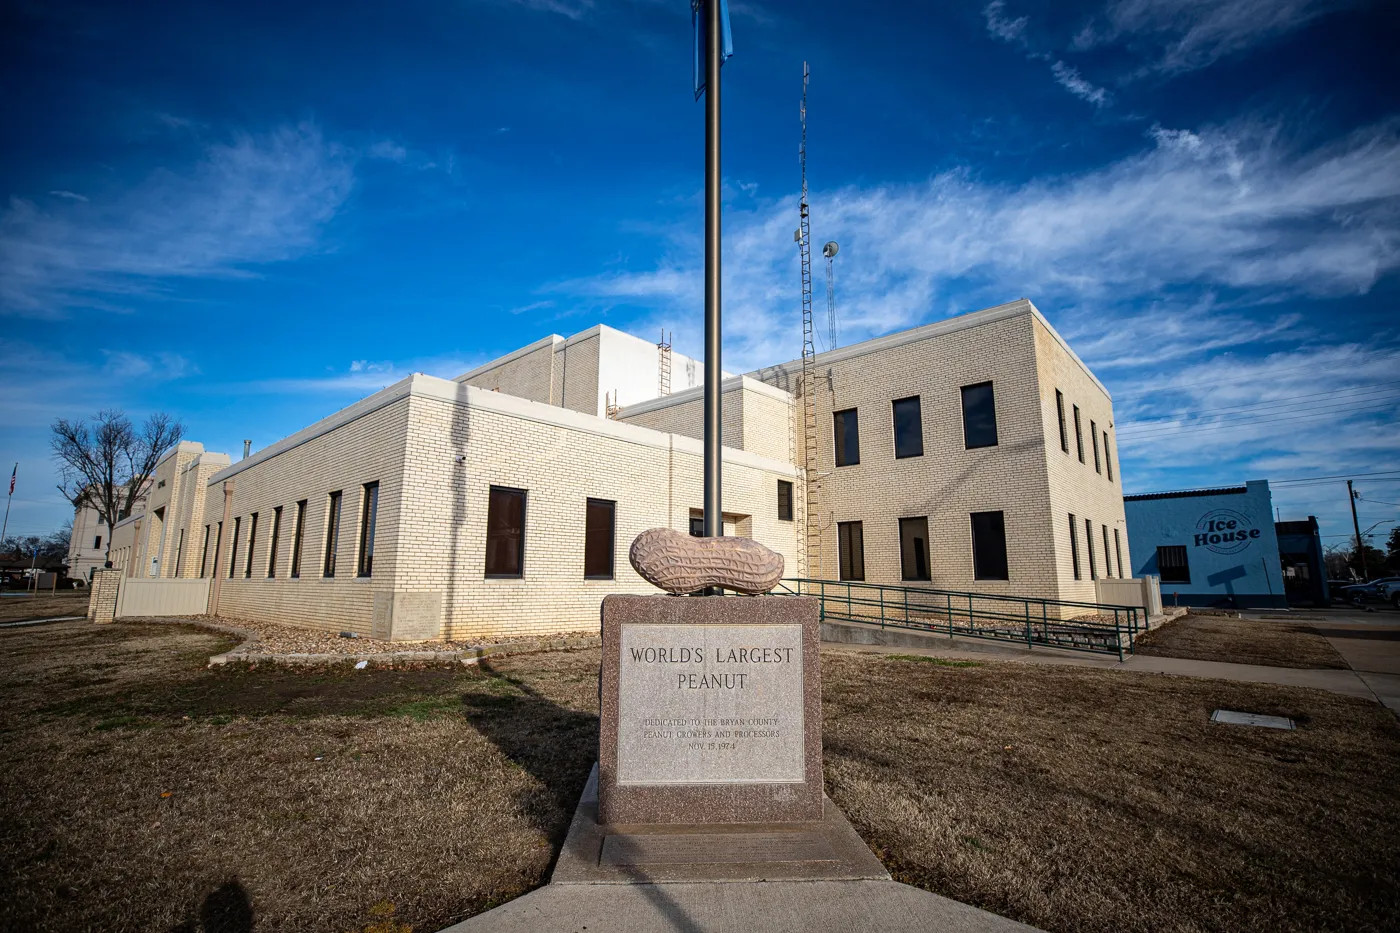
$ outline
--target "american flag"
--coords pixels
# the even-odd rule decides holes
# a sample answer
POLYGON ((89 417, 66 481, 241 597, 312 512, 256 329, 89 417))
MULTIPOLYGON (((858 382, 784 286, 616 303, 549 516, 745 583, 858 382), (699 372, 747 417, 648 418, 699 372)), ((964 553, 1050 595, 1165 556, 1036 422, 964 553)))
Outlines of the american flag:
POLYGON ((17 463, 12 471, 12 475, 9 487, 9 494, 12 495, 15 487, 17 471, 17 463))

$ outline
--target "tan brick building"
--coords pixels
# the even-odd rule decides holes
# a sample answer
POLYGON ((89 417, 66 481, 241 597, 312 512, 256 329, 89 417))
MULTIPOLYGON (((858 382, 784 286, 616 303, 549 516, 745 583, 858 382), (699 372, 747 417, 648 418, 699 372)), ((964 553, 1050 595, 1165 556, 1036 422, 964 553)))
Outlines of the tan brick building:
MULTIPOLYGON (((211 604, 220 615, 271 620, 397 639, 503 635, 594 627, 602 594, 652 591, 627 564, 627 546, 647 527, 692 528, 701 515, 701 366, 673 355, 673 394, 658 395, 658 346, 601 325, 569 338, 551 336, 452 380, 414 375, 235 463, 185 442, 162 461, 145 511, 114 528, 114 562, 129 575, 211 577, 211 604)), ((1116 575, 1129 565, 1108 393, 1031 304, 1023 300, 818 355, 818 457, 809 479, 802 467, 799 362, 725 379, 723 491, 725 533, 754 537, 781 553, 795 576, 804 505, 811 496, 814 574, 878 582, 1016 595, 1093 600, 1093 575, 1116 575)))

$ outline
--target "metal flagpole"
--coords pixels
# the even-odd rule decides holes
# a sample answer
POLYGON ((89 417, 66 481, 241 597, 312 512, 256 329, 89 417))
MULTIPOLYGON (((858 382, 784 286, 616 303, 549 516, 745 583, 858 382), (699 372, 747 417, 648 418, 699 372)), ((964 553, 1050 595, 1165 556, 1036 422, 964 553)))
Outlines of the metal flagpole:
POLYGON ((722 43, 720 0, 706 0, 704 7, 706 38, 705 48, 706 104, 705 214, 704 429, 704 510, 703 529, 705 537, 717 537, 723 534, 721 495, 721 274, 720 124, 722 43))

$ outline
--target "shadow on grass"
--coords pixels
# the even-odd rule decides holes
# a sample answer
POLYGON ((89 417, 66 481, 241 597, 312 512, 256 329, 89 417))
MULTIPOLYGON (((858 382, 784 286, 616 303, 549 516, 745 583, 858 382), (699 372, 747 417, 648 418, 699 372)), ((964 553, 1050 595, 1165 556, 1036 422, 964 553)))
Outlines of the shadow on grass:
POLYGON ((478 665, 489 689, 466 692, 462 697, 462 706, 469 723, 504 755, 539 782, 555 812, 543 813, 528 801, 522 801, 522 809, 531 815, 538 829, 557 847, 561 843, 593 762, 598 758, 598 714, 566 708, 528 685, 523 679, 504 673, 485 658, 478 665))
POLYGON ((187 921, 173 928, 169 933, 250 933, 254 928, 254 918, 250 898, 240 882, 235 879, 223 884, 204 898, 199 910, 199 922, 187 921))

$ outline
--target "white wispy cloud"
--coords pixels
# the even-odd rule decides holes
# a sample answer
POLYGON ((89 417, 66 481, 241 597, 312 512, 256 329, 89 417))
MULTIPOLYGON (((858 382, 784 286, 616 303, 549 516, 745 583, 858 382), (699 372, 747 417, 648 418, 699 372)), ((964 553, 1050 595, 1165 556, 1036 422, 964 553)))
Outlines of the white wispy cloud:
POLYGON ((596 7, 594 0, 506 0, 508 2, 534 10, 558 14, 574 20, 581 20, 596 7))
POLYGON ((1098 107, 1103 107, 1110 103, 1111 97, 1106 89, 1099 87, 1084 79, 1076 69, 1057 59, 1052 66, 1052 73, 1058 83, 1076 96, 1093 104, 1098 107))
MULTIPOLYGON (((1335 296, 1366 292, 1381 274, 1400 265, 1400 137, 1393 125, 1373 126, 1323 148, 1299 151, 1284 144, 1276 127, 1247 124, 1195 131, 1155 129, 1143 151, 1091 172, 1014 186, 986 182, 966 171, 948 172, 918 184, 846 187, 812 194, 814 239, 837 238, 843 247, 836 264, 841 340, 847 342, 1019 296, 1048 296, 1091 313, 1121 312, 1147 297, 1159 302, 1161 320, 1180 314, 1182 329, 1200 324, 1202 297, 1229 291, 1232 307, 1294 295, 1335 296)), ((753 367, 793 356, 788 334, 798 273, 792 234, 798 212, 793 198, 727 212, 724 292, 727 311, 726 366, 753 367)), ((547 289, 600 309, 619 304, 648 306, 686 341, 683 325, 702 300, 698 233, 690 228, 674 233, 672 250, 654 266, 553 284, 547 289)), ((1217 341, 1286 334, 1298 324, 1286 318, 1260 329, 1217 325, 1218 309, 1205 317, 1217 341)), ((1104 356, 1128 356, 1106 344, 1104 356)))
POLYGON ((988 32, 997 38, 1010 43, 1020 43, 1024 41, 1024 35, 1029 19, 1024 16, 1013 18, 1007 15, 1004 0, 993 0, 982 10, 988 32))
POLYGON ((320 248, 321 231, 347 198, 353 183, 353 154, 326 140, 316 126, 302 123, 263 134, 243 134, 205 146, 197 162, 186 170, 157 169, 133 187, 108 199, 45 206, 14 196, 0 212, 0 312, 52 318, 75 306, 118 307, 122 296, 158 291, 167 280, 190 277, 247 275, 251 266, 295 258, 320 248))
POLYGON ((1118 0, 1109 4, 1101 15, 1086 25, 1073 42, 1080 49, 1125 41, 1150 41, 1156 53, 1150 69, 1168 73, 1184 72, 1207 66, 1222 57, 1292 31, 1325 14, 1353 5, 1349 0, 1118 0))
POLYGON ((66 190, 51 190, 47 193, 52 196, 82 202, 88 202, 89 198, 78 193, 66 190))

